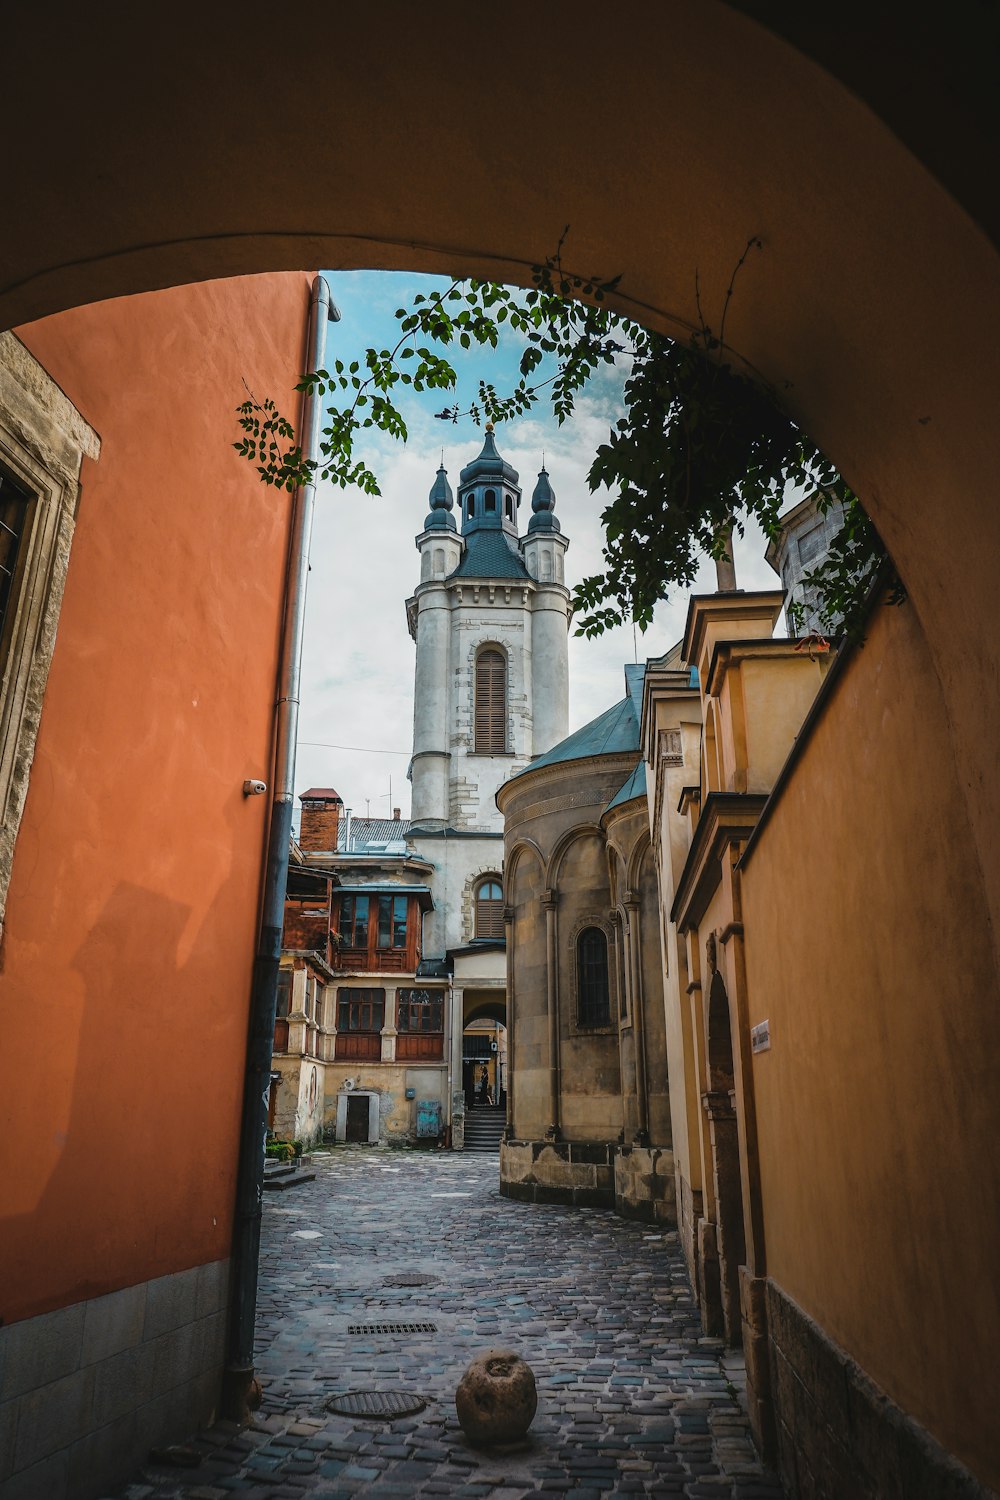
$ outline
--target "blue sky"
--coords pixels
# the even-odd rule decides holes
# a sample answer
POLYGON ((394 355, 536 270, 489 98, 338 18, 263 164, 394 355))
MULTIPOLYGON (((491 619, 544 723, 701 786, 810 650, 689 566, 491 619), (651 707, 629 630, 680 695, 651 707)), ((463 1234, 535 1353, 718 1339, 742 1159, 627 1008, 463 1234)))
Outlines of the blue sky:
MULTIPOLYGON (((464 410, 476 397, 480 377, 504 390, 515 383, 521 342, 508 335, 496 350, 448 350, 460 378, 456 393, 410 394, 398 400, 410 433, 406 446, 376 434, 362 454, 380 478, 382 497, 320 485, 313 541, 296 781, 299 791, 313 785, 333 785, 357 815, 390 816, 393 804, 409 815, 409 785, 405 779, 411 739, 414 649, 406 628, 405 602, 419 579, 419 560, 414 543, 428 510, 428 496, 442 453, 454 489, 460 469, 481 449, 482 431, 467 417, 454 424, 436 419, 433 413, 457 401, 464 410)), ((576 416, 560 428, 542 401, 529 416, 497 428, 497 449, 520 471, 524 519, 543 453, 557 499, 556 512, 571 543, 566 564, 569 585, 601 567, 601 515, 607 492, 591 495, 585 477, 597 447, 620 412, 622 372, 602 371, 579 401, 576 416)), ((440 278, 388 272, 326 272, 342 321, 329 326, 326 361, 356 359, 367 346, 391 347, 399 336, 394 310, 409 303, 415 293, 448 284, 440 278)), ((593 641, 570 636, 570 730, 581 726, 623 696, 623 664, 634 659, 633 632, 629 625, 593 641)), ((679 591, 658 607, 653 627, 638 638, 638 659, 661 654, 682 635, 688 592, 679 591)), ((771 587, 778 581, 763 560, 764 540, 758 532, 737 543, 736 560, 741 587, 771 587)), ((706 562, 695 589, 714 588, 714 568, 706 562)))

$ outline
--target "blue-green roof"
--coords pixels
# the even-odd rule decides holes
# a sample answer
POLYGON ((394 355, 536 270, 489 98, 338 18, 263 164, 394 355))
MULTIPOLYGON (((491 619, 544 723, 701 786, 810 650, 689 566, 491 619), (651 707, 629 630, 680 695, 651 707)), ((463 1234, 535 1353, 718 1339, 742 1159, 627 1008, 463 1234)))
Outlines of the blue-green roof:
POLYGON ((639 721, 631 698, 627 697, 542 755, 531 761, 525 770, 516 774, 522 775, 541 767, 606 755, 639 751, 639 721))
POLYGON ((646 779, 646 769, 644 760, 640 759, 633 771, 615 796, 607 805, 604 811, 609 811, 617 806, 621 806, 638 797, 646 797, 647 784, 646 779))
POLYGON ((467 536, 465 552, 458 566, 450 576, 454 578, 467 577, 495 579, 528 579, 529 575, 520 556, 501 530, 478 530, 467 536))

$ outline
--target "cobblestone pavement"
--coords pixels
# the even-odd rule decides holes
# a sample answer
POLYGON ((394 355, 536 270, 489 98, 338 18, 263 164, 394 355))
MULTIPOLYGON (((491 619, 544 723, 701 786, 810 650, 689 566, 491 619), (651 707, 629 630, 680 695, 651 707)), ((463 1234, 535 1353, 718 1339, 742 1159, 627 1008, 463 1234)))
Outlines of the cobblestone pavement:
POLYGON ((603 1211, 514 1203, 498 1195, 496 1158, 349 1148, 316 1157, 317 1181, 266 1200, 257 1359, 266 1394, 254 1428, 243 1432, 221 1423, 192 1444, 203 1456, 197 1470, 151 1468, 119 1493, 129 1500, 272 1500, 440 1496, 514 1500, 527 1494, 597 1500, 609 1495, 712 1497, 721 1500, 780 1500, 781 1487, 756 1461, 738 1394, 741 1364, 701 1332, 676 1237, 603 1211), (533 1365, 540 1405, 527 1442, 516 1449, 493 1453, 468 1446, 455 1418, 453 1390, 473 1355, 494 1346, 514 1347, 533 1365), (330 1415, 323 1404, 336 1393, 374 1389, 417 1393, 428 1402, 421 1414, 391 1423, 330 1415), (433 1323, 436 1332, 351 1334, 349 1326, 378 1322, 433 1323), (406 1273, 434 1279, 410 1289, 390 1282, 406 1273))

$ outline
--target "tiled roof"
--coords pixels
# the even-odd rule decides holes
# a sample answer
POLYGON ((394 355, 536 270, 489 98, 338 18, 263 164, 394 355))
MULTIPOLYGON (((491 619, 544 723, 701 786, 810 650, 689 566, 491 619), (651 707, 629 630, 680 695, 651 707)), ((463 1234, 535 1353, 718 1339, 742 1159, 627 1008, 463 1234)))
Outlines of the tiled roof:
POLYGON ((464 577, 498 579, 528 579, 529 575, 520 556, 501 530, 478 530, 468 535, 465 552, 458 566, 450 576, 454 578, 464 577))

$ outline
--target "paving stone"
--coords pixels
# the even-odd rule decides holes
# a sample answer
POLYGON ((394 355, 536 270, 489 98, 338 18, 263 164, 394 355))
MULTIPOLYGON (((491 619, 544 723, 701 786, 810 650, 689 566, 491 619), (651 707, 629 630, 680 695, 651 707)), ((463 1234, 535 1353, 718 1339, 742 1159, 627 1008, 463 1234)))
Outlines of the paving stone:
POLYGON ((703 1335, 675 1233, 661 1234, 605 1211, 523 1203, 499 1197, 496 1159, 353 1148, 315 1156, 316 1179, 301 1188, 293 1211, 268 1197, 264 1207, 257 1360, 265 1390, 263 1406, 247 1433, 223 1422, 204 1435, 205 1468, 186 1475, 147 1471, 116 1494, 151 1500, 199 1500, 208 1490, 249 1500, 387 1500, 391 1497, 516 1500, 529 1495, 585 1500, 644 1494, 702 1500, 781 1500, 781 1486, 759 1465, 750 1440, 740 1354, 703 1335), (515 1348, 533 1365, 540 1403, 526 1446, 496 1453, 470 1448, 457 1426, 454 1388, 472 1357, 499 1345, 515 1348), (323 1410, 336 1392, 399 1389, 428 1401, 425 1411, 390 1423, 350 1419, 323 1410), (438 1333, 348 1336, 348 1323, 436 1322, 438 1333), (405 1272, 434 1275, 434 1284, 413 1288, 392 1287, 387 1279, 405 1272), (299 1226, 318 1229, 322 1242, 293 1238, 299 1226))

